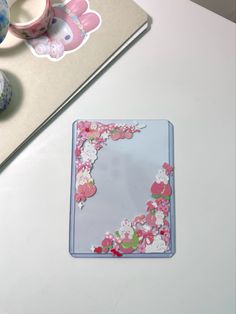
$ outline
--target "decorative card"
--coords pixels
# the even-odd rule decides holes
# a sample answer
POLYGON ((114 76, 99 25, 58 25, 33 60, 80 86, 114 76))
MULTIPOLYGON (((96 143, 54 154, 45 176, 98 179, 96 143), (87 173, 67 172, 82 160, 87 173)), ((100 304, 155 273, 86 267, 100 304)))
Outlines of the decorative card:
POLYGON ((90 120, 78 120, 73 125, 72 165, 71 188, 70 229, 70 238, 69 251, 73 257, 172 257, 175 252, 175 219, 174 186, 173 130, 172 124, 166 120, 102 120, 98 121, 90 120))

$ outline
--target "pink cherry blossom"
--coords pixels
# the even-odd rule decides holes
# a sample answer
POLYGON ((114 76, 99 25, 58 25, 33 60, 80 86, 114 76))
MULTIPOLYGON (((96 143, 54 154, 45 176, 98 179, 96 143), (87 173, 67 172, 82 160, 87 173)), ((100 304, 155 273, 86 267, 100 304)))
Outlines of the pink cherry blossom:
POLYGON ((164 222, 164 226, 165 226, 169 227, 169 223, 165 218, 164 222))
POLYGON ((137 248, 137 251, 140 253, 145 253, 145 249, 146 247, 145 243, 140 243, 137 248))
POLYGON ((155 208, 152 201, 149 201, 146 203, 147 207, 147 211, 151 211, 151 210, 155 209, 155 208))
POLYGON ((146 220, 147 224, 151 226, 155 226, 156 224, 156 216, 151 214, 152 213, 150 213, 146 215, 146 220))
POLYGON ((86 183, 82 185, 79 185, 77 191, 76 196, 76 200, 77 202, 84 201, 89 197, 93 196, 96 192, 96 190, 97 190, 95 185, 91 183, 86 183))
POLYGON ((79 121, 77 124, 77 129, 79 129, 81 131, 87 131, 85 130, 89 131, 90 130, 91 122, 87 121, 79 121))
POLYGON ((133 136, 134 135, 130 132, 125 132, 124 134, 126 139, 131 139, 133 136))
POLYGON ((168 215, 168 208, 170 208, 166 205, 162 206, 164 205, 160 205, 157 207, 157 211, 162 211, 165 217, 166 216, 168 215))
POLYGON ((169 163, 164 163, 162 167, 164 169, 165 169, 166 172, 169 176, 173 170, 173 167, 168 164, 169 163))
POLYGON ((102 246, 105 247, 111 246, 113 242, 112 239, 106 237, 102 242, 102 246))
POLYGON ((164 188, 164 184, 163 182, 159 183, 155 182, 152 184, 151 190, 152 194, 158 195, 162 194, 163 188, 164 188))
POLYGON ((145 222, 145 215, 138 215, 140 216, 136 216, 133 220, 132 224, 134 225, 139 224, 137 223, 144 224, 145 222))
POLYGON ((151 230, 146 232, 145 232, 143 236, 144 238, 145 243, 149 245, 150 244, 153 242, 154 238, 154 236, 151 230))
POLYGON ((166 232, 163 236, 163 239, 165 242, 167 246, 170 240, 170 236, 169 231, 167 234, 166 232))
POLYGON ((111 134, 111 139, 115 141, 120 139, 121 137, 120 138, 120 133, 118 132, 111 134))
POLYGON ((76 157, 79 157, 81 153, 81 149, 77 146, 75 150, 75 153, 76 157))
POLYGON ((154 182, 152 185, 151 190, 152 194, 156 195, 169 196, 170 196, 172 191, 171 190, 170 184, 166 184, 163 182, 159 182, 161 183, 154 182))

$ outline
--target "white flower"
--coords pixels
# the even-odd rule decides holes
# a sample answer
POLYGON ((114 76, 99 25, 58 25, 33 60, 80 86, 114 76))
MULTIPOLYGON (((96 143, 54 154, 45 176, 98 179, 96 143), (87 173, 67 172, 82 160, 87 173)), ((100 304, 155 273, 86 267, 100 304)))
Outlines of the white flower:
POLYGON ((146 246, 145 252, 148 253, 162 253, 166 251, 167 247, 164 240, 163 241, 160 235, 159 235, 157 236, 156 236, 154 240, 151 244, 146 246))
POLYGON ((157 208, 157 206, 156 202, 153 202, 151 203, 154 208, 157 208))
POLYGON ((78 188, 78 185, 82 185, 86 183, 87 183, 92 180, 92 178, 88 170, 83 170, 79 171, 76 177, 76 185, 78 188))
POLYGON ((164 213, 162 211, 158 210, 156 213, 156 222, 158 226, 165 224, 164 223, 163 218, 164 220, 164 213))
POLYGON ((82 162, 85 162, 89 160, 93 163, 97 158, 97 152, 95 148, 90 142, 86 141, 83 147, 82 148, 81 154, 82 162))
POLYGON ((150 231, 152 228, 152 227, 146 224, 143 226, 143 230, 146 232, 150 231))
POLYGON ((101 138, 106 139, 110 138, 109 137, 109 133, 107 132, 105 132, 101 134, 101 138))
POLYGON ((84 205, 84 201, 83 203, 82 201, 78 203, 78 207, 81 209, 82 209, 84 205))
POLYGON ((132 239, 133 237, 134 231, 132 227, 131 228, 131 223, 127 220, 125 219, 121 224, 121 226, 119 230, 119 232, 121 239, 124 239, 127 235, 129 239, 132 239))
POLYGON ((146 125, 144 124, 139 124, 135 127, 138 129, 141 129, 146 128, 146 125))
POLYGON ((167 184, 169 180, 169 178, 167 174, 166 173, 165 169, 161 168, 158 172, 156 176, 156 182, 159 183, 164 182, 162 183, 167 184))
POLYGON ((92 122, 90 126, 90 129, 95 130, 97 129, 97 125, 96 122, 92 122))

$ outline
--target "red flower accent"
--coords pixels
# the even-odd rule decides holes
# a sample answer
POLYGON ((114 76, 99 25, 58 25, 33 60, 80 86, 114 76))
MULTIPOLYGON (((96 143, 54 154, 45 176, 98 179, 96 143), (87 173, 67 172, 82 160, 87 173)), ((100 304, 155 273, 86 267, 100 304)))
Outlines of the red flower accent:
POLYGON ((143 237, 143 232, 140 228, 139 230, 136 230, 136 233, 138 237, 139 238, 143 237))
POLYGON ((93 196, 96 192, 97 190, 95 185, 91 183, 86 183, 82 185, 79 185, 77 191, 76 196, 76 200, 77 202, 84 201, 89 197, 93 196))
POLYGON ((163 196, 170 196, 172 192, 170 184, 166 184, 165 186, 164 184, 164 189, 162 193, 163 196))
POLYGON ((169 184, 165 184, 162 182, 159 183, 155 182, 154 182, 151 187, 151 190, 152 194, 156 195, 169 196, 170 196, 172 192, 171 189, 171 188, 169 184))
POLYGON ((169 229, 168 226, 164 225, 166 226, 164 226, 160 229, 160 233, 161 235, 165 235, 169 233, 169 229))
POLYGON ((152 194, 158 195, 162 193, 164 184, 163 182, 160 183, 154 182, 151 187, 151 190, 152 194))
POLYGON ((77 123, 77 129, 82 130, 80 131, 85 131, 85 133, 87 129, 88 131, 90 130, 91 122, 87 121, 81 121, 77 123))
POLYGON ((111 248, 111 252, 113 256, 121 257, 122 255, 120 252, 113 248, 112 250, 111 248))
POLYGON ((104 247, 108 247, 112 245, 113 241, 111 239, 107 238, 105 238, 102 242, 102 246, 104 247))
POLYGON ((102 252, 102 248, 100 245, 99 247, 95 247, 94 250, 95 253, 101 254, 102 252))
POLYGON ((76 157, 79 157, 81 153, 81 149, 77 146, 75 150, 75 153, 76 157))
MULTIPOLYGON (((147 207, 147 211, 150 211, 156 208, 153 206, 153 202, 151 201, 149 201, 146 203, 147 207)), ((153 194, 154 194, 154 193, 153 192, 153 194)))
POLYGON ((173 170, 173 167, 168 164, 169 163, 164 163, 162 167, 166 170, 166 174, 169 175, 170 175, 173 170))

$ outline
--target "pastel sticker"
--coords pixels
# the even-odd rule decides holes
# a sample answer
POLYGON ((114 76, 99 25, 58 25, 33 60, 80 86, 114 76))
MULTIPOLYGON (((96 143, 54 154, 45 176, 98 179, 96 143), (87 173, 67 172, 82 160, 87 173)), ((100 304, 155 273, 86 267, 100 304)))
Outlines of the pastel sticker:
POLYGON ((53 3, 54 16, 50 25, 46 33, 36 39, 28 40, 26 43, 34 55, 38 57, 45 57, 53 61, 59 61, 67 54, 74 52, 81 48, 88 40, 91 33, 97 30, 101 25, 102 20, 100 15, 97 12, 90 10, 88 0, 80 0, 60 1, 58 0, 53 3))

